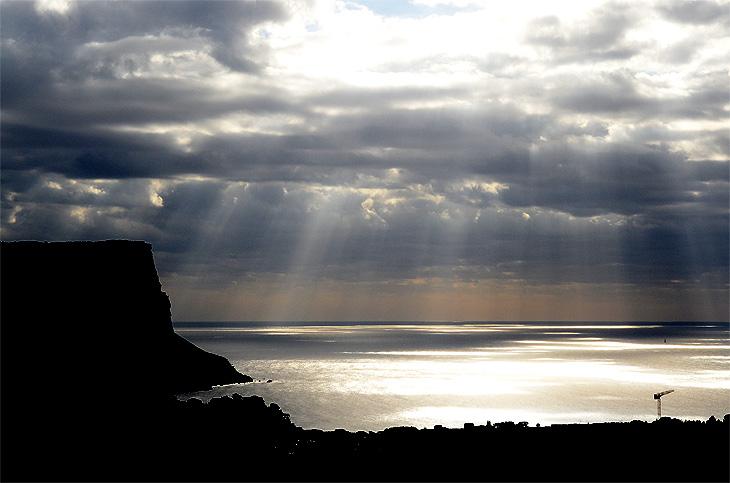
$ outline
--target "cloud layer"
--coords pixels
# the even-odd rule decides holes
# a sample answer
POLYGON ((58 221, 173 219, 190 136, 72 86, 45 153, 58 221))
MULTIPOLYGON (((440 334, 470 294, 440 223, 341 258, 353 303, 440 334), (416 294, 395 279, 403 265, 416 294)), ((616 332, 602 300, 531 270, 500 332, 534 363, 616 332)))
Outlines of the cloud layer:
POLYGON ((152 241, 161 277, 181 320, 193 318, 273 319, 490 318, 728 318, 728 55, 730 51, 730 7, 724 2, 512 2, 505 7, 489 2, 423 2, 395 7, 390 2, 169 2, 45 1, 2 2, 2 238, 51 240, 129 238, 152 241))

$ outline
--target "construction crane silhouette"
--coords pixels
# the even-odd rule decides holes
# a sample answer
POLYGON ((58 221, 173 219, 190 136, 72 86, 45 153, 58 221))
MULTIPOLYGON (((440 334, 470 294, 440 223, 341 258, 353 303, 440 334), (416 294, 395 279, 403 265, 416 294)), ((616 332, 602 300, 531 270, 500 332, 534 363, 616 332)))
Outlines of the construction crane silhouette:
POLYGON ((657 400, 657 418, 661 420, 661 397, 667 394, 674 392, 674 389, 664 391, 654 394, 654 399, 657 400))

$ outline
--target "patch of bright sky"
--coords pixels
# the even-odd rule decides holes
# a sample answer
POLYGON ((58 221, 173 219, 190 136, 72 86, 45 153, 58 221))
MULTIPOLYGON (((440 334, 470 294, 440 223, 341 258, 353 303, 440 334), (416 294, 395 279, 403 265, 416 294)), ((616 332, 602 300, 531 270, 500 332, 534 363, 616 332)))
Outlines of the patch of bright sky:
POLYGON ((71 0, 36 0, 35 5, 36 10, 40 13, 65 14, 71 7, 71 0))
POLYGON ((428 4, 427 2, 422 2, 410 0, 360 0, 356 2, 347 2, 351 5, 354 4, 364 6, 376 14, 390 17, 421 18, 433 15, 452 15, 458 12, 475 10, 478 7, 466 1, 464 5, 458 5, 457 2, 449 2, 428 4))

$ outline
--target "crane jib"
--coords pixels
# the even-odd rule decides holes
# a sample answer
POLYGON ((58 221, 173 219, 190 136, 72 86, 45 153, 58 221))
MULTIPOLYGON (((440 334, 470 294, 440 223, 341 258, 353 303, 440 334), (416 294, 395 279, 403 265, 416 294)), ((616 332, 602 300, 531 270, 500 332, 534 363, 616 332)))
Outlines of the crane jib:
POLYGON ((661 420, 661 397, 667 394, 674 392, 674 391, 675 390, 671 389, 654 394, 654 399, 657 400, 657 418, 661 420))

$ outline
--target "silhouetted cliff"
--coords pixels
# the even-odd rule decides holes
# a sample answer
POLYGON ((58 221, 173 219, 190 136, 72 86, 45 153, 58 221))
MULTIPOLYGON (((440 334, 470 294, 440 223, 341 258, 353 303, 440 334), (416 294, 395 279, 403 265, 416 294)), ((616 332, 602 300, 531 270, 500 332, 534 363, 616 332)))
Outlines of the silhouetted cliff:
MULTIPOLYGON (((94 387, 94 393, 109 392, 119 394, 133 391, 145 397, 168 395, 209 388, 213 385, 251 381, 250 377, 238 373, 225 358, 202 350, 175 333, 172 326, 169 298, 161 289, 150 245, 144 242, 126 241, 52 243, 30 242, 3 242, 0 254, 2 258, 2 346, 3 368, 10 364, 14 373, 22 368, 26 374, 15 382, 25 384, 27 375, 65 389, 72 385, 94 387)), ((3 384, 7 380, 3 371, 3 384)))
MULTIPOLYGON (((84 441, 83 449, 90 438, 99 436, 96 426, 111 417, 119 424, 139 417, 140 403, 146 406, 164 404, 177 393, 207 389, 214 385, 252 381, 250 377, 240 374, 225 358, 202 350, 175 333, 172 326, 169 299, 161 289, 150 245, 144 242, 105 241, 52 243, 32 242, 3 242, 0 247, 1 288, 0 365, 3 462, 21 460, 45 450, 53 454, 84 441)), ((60 460, 56 464, 65 465, 68 461, 60 460)))

